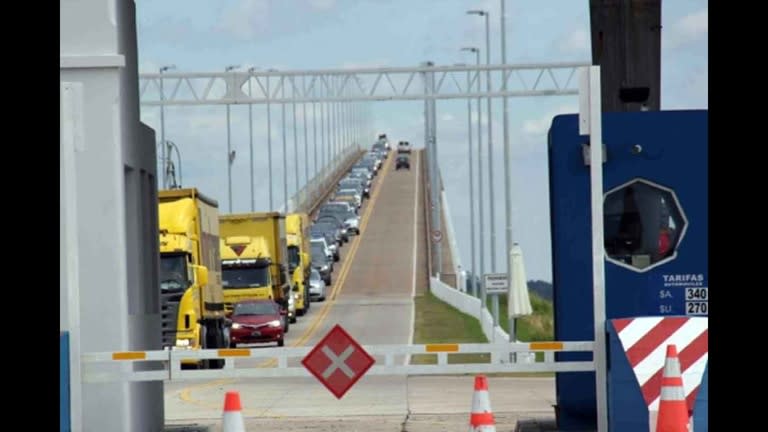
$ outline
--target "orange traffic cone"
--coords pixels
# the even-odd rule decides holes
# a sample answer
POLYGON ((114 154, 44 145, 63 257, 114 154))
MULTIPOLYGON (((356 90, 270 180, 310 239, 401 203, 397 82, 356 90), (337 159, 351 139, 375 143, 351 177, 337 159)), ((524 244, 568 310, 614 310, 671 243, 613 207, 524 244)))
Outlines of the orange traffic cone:
POLYGON ((479 375, 475 377, 474 391, 472 405, 472 410, 470 418, 470 432, 496 432, 494 416, 491 409, 489 397, 487 377, 483 375, 479 375))
POLYGON ((223 425, 222 432, 245 432, 244 420, 241 411, 241 406, 239 393, 236 391, 230 391, 225 394, 225 399, 223 417, 223 425))
POLYGON ((667 345, 667 350, 665 364, 662 377, 660 399, 658 414, 657 419, 656 432, 688 432, 688 411, 683 384, 680 364, 675 344, 667 345))

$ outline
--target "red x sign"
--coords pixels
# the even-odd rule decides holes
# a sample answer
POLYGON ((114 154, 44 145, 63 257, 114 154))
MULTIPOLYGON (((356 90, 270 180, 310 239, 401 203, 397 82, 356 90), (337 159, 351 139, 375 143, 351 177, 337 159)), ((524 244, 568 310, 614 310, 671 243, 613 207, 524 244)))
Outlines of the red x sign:
POLYGON ((339 399, 374 365, 375 359, 366 352, 338 323, 328 333, 302 361, 303 365, 335 396, 339 399))

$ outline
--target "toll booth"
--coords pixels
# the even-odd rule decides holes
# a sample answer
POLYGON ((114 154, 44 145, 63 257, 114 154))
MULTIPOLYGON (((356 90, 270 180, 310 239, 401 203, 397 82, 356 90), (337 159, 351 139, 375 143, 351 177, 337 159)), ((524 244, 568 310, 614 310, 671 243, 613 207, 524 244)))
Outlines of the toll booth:
MULTIPOLYGON (((602 119, 604 154, 603 162, 606 332, 608 360, 608 410, 610 430, 648 432, 654 405, 658 406, 658 397, 647 401, 656 391, 646 392, 657 370, 663 369, 665 344, 680 341, 679 352, 698 340, 695 355, 689 353, 683 368, 683 378, 690 411, 695 417, 706 413, 695 413, 696 400, 708 397, 698 384, 706 377, 708 292, 708 112, 703 110, 604 113, 602 119), (619 331, 631 329, 624 339, 619 331), (641 368, 650 368, 651 372, 636 373, 641 368)), ((578 114, 555 116, 549 134, 549 160, 555 335, 558 341, 594 340, 589 154, 589 137, 579 135, 578 114)), ((560 430, 588 430, 596 428, 595 373, 570 372, 556 374, 556 413, 560 430)), ((592 353, 559 353, 556 358, 565 361, 590 361, 592 353)))

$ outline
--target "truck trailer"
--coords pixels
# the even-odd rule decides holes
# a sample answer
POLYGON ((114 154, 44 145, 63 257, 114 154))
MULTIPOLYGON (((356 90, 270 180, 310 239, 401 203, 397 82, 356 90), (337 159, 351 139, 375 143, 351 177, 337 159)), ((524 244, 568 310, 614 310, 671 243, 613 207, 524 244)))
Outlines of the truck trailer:
MULTIPOLYGON (((175 350, 191 350, 224 348, 228 346, 228 330, 224 307, 219 246, 218 202, 202 194, 194 188, 158 190, 159 206, 159 228, 162 341, 163 348, 175 350)), ((183 365, 195 365, 202 368, 221 368, 224 360, 203 360, 189 359, 181 361, 183 365)))

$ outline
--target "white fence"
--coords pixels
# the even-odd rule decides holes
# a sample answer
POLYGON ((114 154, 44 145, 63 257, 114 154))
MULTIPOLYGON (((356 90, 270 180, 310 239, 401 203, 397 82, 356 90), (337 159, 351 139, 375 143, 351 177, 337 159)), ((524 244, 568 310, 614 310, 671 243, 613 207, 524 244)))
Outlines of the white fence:
POLYGON ((350 146, 337 156, 329 165, 322 169, 298 191, 288 201, 278 208, 278 212, 308 212, 311 205, 318 202, 334 185, 335 180, 347 166, 360 156, 360 146, 350 146))
MULTIPOLYGON (((481 300, 455 289, 435 278, 430 277, 430 291, 438 298, 464 313, 474 317, 479 321, 483 332, 487 339, 492 343, 507 343, 510 335, 499 326, 494 327, 492 314, 487 309, 481 309, 481 300)), ((531 353, 522 353, 517 356, 518 363, 533 363, 535 360, 535 354, 531 353)))
MULTIPOLYGON (((230 378, 284 377, 311 376, 299 361, 311 351, 314 347, 278 348, 143 351, 88 353, 82 356, 84 382, 92 383, 109 382, 169 381, 230 378), (181 370, 181 360, 196 359, 218 359, 224 359, 226 365, 221 369, 195 370, 181 370), (237 367, 239 362, 261 358, 261 363, 255 366, 251 364, 241 368, 237 367)), ((397 345, 363 345, 362 348, 374 357, 385 357, 383 362, 377 361, 366 374, 371 375, 427 375, 526 372, 567 372, 594 371, 594 362, 588 361, 554 362, 554 352, 592 352, 593 341, 582 342, 545 342, 523 343, 397 345), (483 353, 490 354, 488 363, 464 363, 448 362, 448 355, 459 353, 483 353), (545 352, 544 362, 534 363, 511 363, 507 361, 511 353, 522 353, 545 352), (437 356, 437 364, 404 364, 395 361, 395 356, 419 355, 430 354, 437 356)))
POLYGON ((445 225, 444 229, 445 233, 444 237, 447 241, 450 251, 452 259, 454 270, 456 277, 456 287, 459 291, 464 292, 466 291, 466 282, 463 276, 460 256, 457 244, 449 206, 445 190, 441 190, 441 196, 442 208, 445 218, 445 225))

